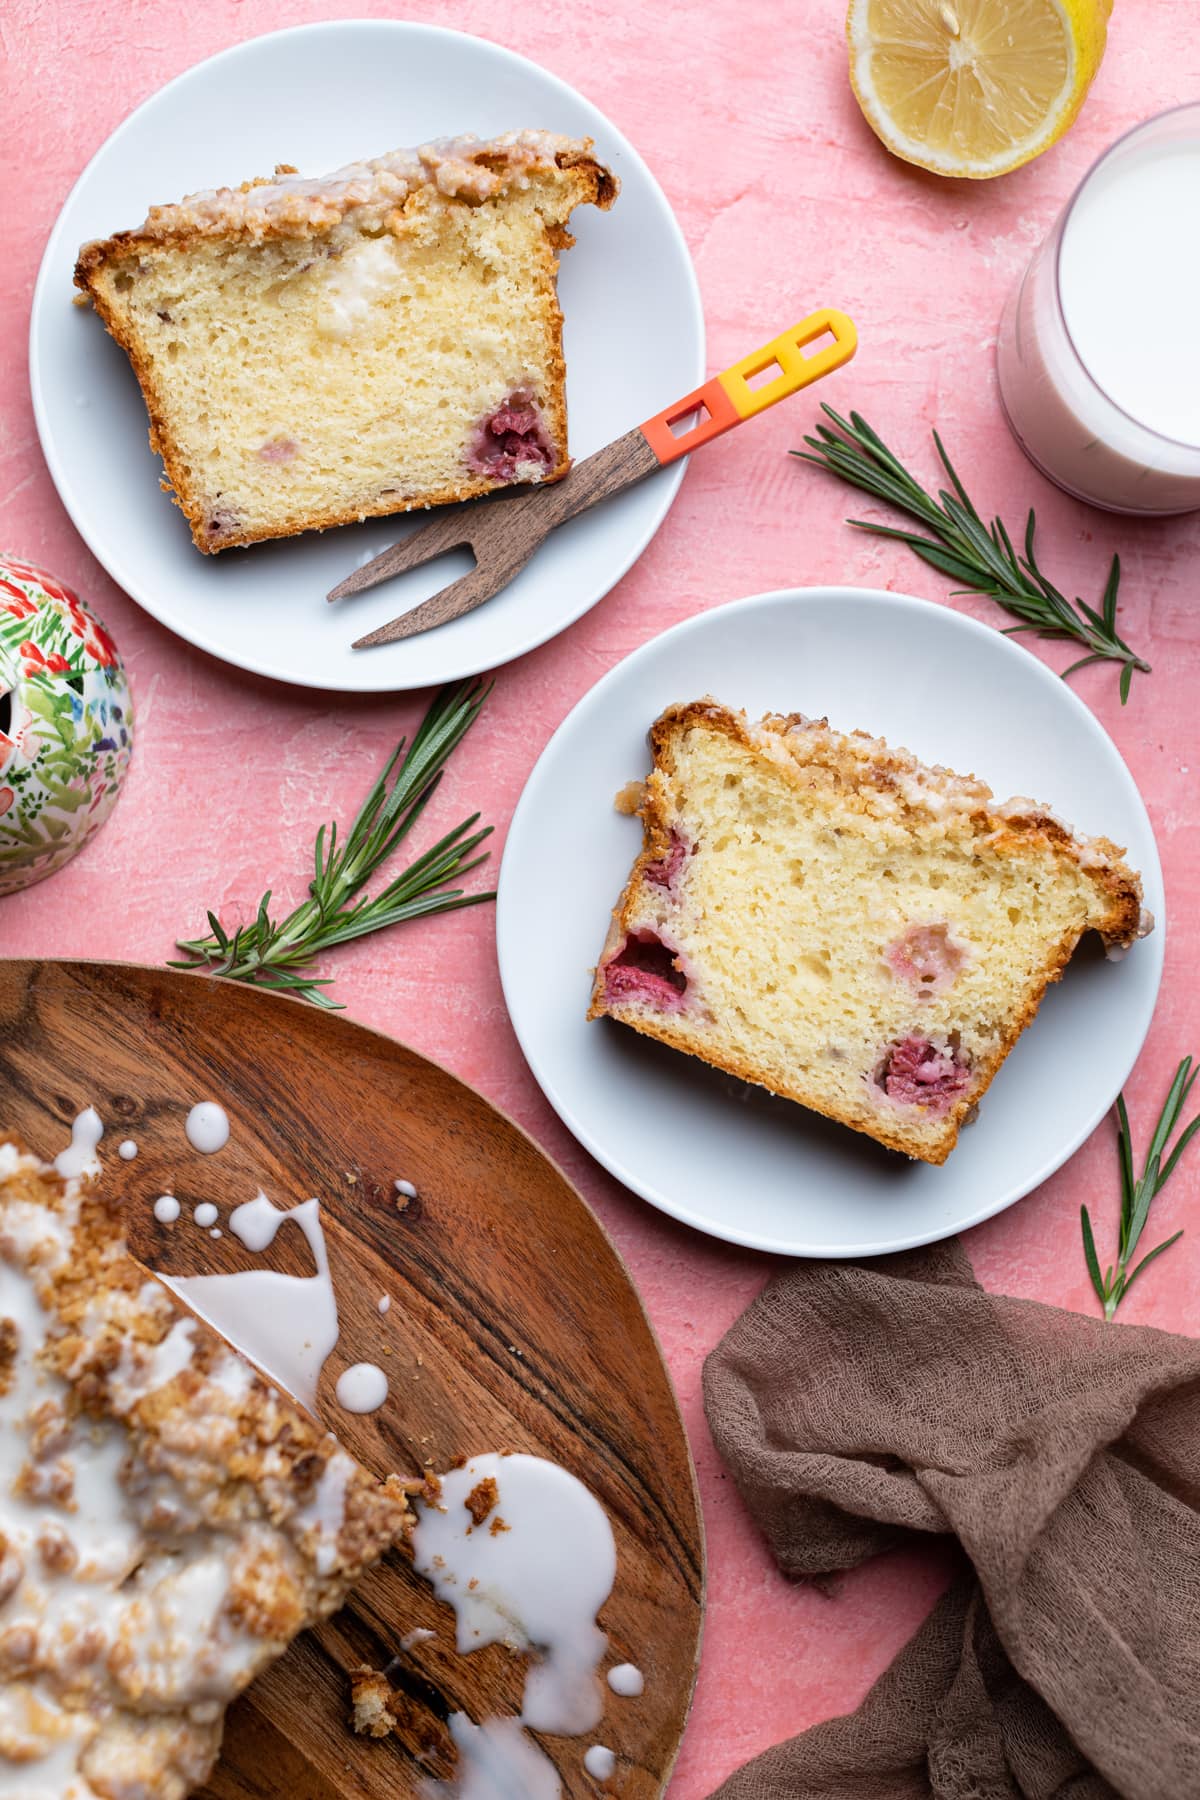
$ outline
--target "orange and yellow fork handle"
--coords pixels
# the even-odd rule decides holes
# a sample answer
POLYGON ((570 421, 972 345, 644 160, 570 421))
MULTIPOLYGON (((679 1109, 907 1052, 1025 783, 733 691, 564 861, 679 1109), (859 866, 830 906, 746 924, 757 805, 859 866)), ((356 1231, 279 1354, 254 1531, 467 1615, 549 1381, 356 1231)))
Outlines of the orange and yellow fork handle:
POLYGON ((814 382, 849 361, 857 348, 857 331, 848 316, 834 309, 821 309, 707 382, 679 401, 644 423, 640 429, 660 464, 667 465, 814 382), (678 434, 673 427, 696 412, 700 416, 678 434), (764 375, 774 367, 779 372, 755 386, 750 385, 754 377, 764 375), (805 348, 823 339, 831 339, 807 355, 805 348))

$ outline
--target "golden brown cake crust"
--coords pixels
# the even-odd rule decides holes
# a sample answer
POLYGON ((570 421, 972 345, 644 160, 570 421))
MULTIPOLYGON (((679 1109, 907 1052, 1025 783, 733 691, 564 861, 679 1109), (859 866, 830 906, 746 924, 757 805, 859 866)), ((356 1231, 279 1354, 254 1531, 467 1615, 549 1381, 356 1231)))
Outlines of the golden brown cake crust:
MULTIPOLYGON (((917 817, 929 803, 942 815, 948 805, 966 834, 984 839, 994 855, 1017 858, 1034 842, 1074 861, 1107 899, 1107 911, 1093 923, 1107 949, 1120 952, 1154 926, 1143 907, 1140 877, 1123 862, 1123 850, 1105 838, 1081 838, 1045 807, 1024 798, 997 805, 991 790, 979 779, 924 765, 909 753, 859 731, 844 735, 799 714, 766 716, 756 724, 709 697, 668 707, 648 731, 654 771, 672 775, 676 737, 694 724, 721 734, 752 755, 766 757, 800 790, 807 785, 805 770, 817 762, 850 809, 917 817)), ((663 805, 663 784, 647 780, 640 805, 644 843, 615 907, 594 977, 588 1020, 613 1015, 624 1025, 751 1084, 769 1086, 770 1090, 876 1139, 886 1147, 940 1166, 956 1144, 960 1127, 975 1110, 1016 1041, 1035 1016, 1047 986, 1059 980, 1079 941, 1077 932, 1065 937, 1048 955, 1037 992, 1006 1025, 995 1054, 977 1070, 969 1092, 946 1114, 940 1143, 918 1146, 899 1118, 893 1123, 881 1113, 867 1129, 861 1118, 817 1101, 785 1080, 764 1081, 762 1070, 746 1057, 711 1054, 694 1034, 677 1026, 666 1013, 651 1017, 634 1009, 616 1010, 605 1000, 605 965, 629 937, 647 869, 664 861, 671 848, 671 820, 663 805)))
MULTIPOLYGON (((410 500, 398 495, 304 512, 283 526, 247 527, 215 535, 209 525, 209 502, 194 482, 169 429, 153 369, 126 317, 109 292, 109 278, 118 265, 148 261, 207 237, 259 242, 325 233, 345 222, 367 222, 402 239, 429 207, 450 202, 484 206, 548 177, 567 185, 562 202, 564 214, 587 202, 607 210, 620 190, 615 176, 593 156, 591 139, 572 140, 541 132, 523 132, 492 140, 463 139, 393 155, 407 159, 401 174, 387 175, 388 157, 353 167, 369 172, 362 180, 341 180, 353 170, 303 183, 281 167, 282 181, 256 181, 153 210, 143 225, 82 246, 73 279, 131 362, 148 412, 150 448, 164 464, 162 487, 186 515, 196 546, 205 554, 288 536, 464 501, 514 484, 464 470, 461 479, 410 500), (265 193, 279 196, 278 204, 257 203, 265 193), (341 183, 334 199, 319 198, 341 183)), ((555 281, 557 251, 575 242, 564 224, 547 226, 548 265, 541 273, 541 304, 554 340, 544 404, 547 434, 559 457, 541 481, 559 482, 570 470, 561 315, 555 281)))

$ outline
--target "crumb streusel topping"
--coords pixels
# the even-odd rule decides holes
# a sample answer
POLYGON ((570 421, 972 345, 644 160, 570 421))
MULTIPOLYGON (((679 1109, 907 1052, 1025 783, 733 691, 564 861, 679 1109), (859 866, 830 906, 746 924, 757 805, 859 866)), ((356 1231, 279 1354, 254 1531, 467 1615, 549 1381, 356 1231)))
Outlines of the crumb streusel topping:
POLYGON ((218 1753, 225 1706, 300 1630, 340 1605, 351 1579, 407 1529, 411 1519, 400 1483, 380 1485, 200 1321, 184 1313, 127 1253, 117 1214, 83 1182, 61 1180, 11 1143, 0 1144, 0 1792, 29 1800, 179 1800, 205 1779, 218 1753))
POLYGON ((512 187, 527 187, 532 176, 588 157, 592 143, 541 130, 521 130, 484 141, 471 134, 434 141, 416 148, 401 148, 318 177, 304 177, 281 168, 272 180, 246 183, 239 187, 199 191, 174 204, 153 206, 136 236, 170 238, 183 233, 206 235, 305 235, 337 225, 352 212, 360 228, 383 223, 416 188, 431 186, 445 196, 480 203, 512 187))

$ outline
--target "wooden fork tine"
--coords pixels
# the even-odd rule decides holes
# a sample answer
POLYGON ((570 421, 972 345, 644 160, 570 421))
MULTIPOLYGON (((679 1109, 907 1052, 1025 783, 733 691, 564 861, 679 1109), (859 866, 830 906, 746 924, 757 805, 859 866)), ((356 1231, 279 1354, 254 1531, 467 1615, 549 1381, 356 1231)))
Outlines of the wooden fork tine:
POLYGON ((509 583, 526 563, 541 540, 540 534, 521 543, 510 542, 485 564, 480 563, 471 571, 398 617, 354 642, 355 649, 372 647, 414 636, 464 614, 483 604, 509 583))
POLYGON ((362 567, 352 572, 328 593, 327 600, 331 602, 368 590, 397 575, 417 568, 443 554, 461 547, 473 548, 472 540, 478 529, 479 519, 468 519, 460 512, 443 511, 362 567))

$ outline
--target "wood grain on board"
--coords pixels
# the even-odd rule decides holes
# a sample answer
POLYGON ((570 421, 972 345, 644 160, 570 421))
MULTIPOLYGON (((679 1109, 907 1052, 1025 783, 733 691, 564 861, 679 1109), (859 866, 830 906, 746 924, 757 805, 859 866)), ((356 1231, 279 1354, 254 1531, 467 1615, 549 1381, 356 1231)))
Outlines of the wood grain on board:
MULTIPOLYGON (((609 1697, 596 1737, 617 1752, 618 1770, 607 1790, 637 1800, 662 1792, 683 1729, 693 1686, 703 1606, 703 1538, 688 1446, 656 1340, 625 1268, 584 1201, 530 1139, 470 1087, 400 1044, 307 1004, 207 978, 129 965, 0 960, 0 1124, 48 1159, 66 1144, 74 1115, 93 1104, 106 1123, 104 1182, 121 1186, 133 1251, 150 1267, 179 1275, 264 1266, 311 1275, 312 1259, 298 1226, 284 1224, 266 1258, 252 1258, 229 1232, 216 1241, 190 1223, 193 1205, 212 1200, 225 1213, 261 1189, 281 1208, 319 1197, 339 1311, 341 1335, 320 1379, 320 1413, 348 1449, 377 1474, 412 1474, 487 1450, 525 1451, 555 1459, 581 1478, 603 1503, 617 1538, 619 1574, 599 1621, 609 1638, 608 1664, 632 1660, 647 1676, 641 1699, 609 1697), (387 1369, 391 1396, 379 1413, 356 1417, 340 1410, 332 1392, 340 1370, 364 1359, 387 1369), (214 1157, 193 1152, 183 1132, 187 1110, 200 1098, 220 1102, 233 1122, 229 1146, 214 1157), (159 1226, 151 1202, 165 1191, 181 1200, 179 1224, 159 1226), (129 1135, 140 1146, 135 1162, 118 1162, 115 1143, 129 1135), (416 1200, 396 1195, 396 1178, 416 1185, 416 1200)), ((459 1657, 451 1615, 398 1552, 364 1579, 343 1611, 307 1635, 230 1710, 224 1755, 205 1793, 209 1800, 360 1800, 417 1794, 422 1779, 449 1773, 454 1761, 445 1721, 459 1709, 476 1720, 519 1711, 525 1660, 497 1645, 459 1657), (402 1657, 390 1678, 403 1696, 396 1735, 380 1742, 349 1732, 346 1670, 363 1662, 382 1668, 416 1626, 437 1634, 402 1657)), ((582 1768, 587 1739, 541 1738, 569 1797, 596 1794, 582 1768)))

